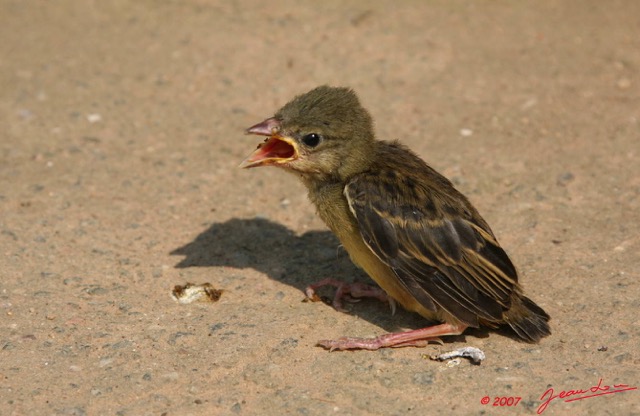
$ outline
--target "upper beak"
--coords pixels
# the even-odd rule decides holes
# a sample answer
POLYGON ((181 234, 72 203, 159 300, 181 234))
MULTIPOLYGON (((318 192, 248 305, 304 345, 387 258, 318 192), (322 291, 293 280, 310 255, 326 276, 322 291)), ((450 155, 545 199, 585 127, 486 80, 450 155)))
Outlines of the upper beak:
POLYGON ((247 129, 245 133, 267 136, 269 136, 263 143, 259 144, 257 149, 240 164, 239 168, 248 168, 271 165, 280 165, 297 159, 299 154, 296 141, 292 138, 280 135, 280 122, 274 118, 270 118, 247 129))

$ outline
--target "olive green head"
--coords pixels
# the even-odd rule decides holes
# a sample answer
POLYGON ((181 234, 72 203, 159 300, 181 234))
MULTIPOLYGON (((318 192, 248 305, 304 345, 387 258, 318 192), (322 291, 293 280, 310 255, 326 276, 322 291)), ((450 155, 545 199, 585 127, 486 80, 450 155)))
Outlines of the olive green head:
POLYGON ((267 140, 259 146, 257 150, 243 162, 242 167, 252 167, 268 165, 280 166, 313 178, 343 180, 350 175, 362 169, 366 164, 368 152, 374 140, 373 123, 370 115, 361 105, 355 93, 350 88, 321 86, 297 97, 278 110, 274 116, 248 129, 247 133, 268 136, 267 140))

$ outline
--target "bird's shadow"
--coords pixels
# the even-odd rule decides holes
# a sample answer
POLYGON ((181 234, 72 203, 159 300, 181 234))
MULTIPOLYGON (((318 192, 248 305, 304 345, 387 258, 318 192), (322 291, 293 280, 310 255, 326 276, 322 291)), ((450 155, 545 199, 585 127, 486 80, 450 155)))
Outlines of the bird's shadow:
MULTIPOLYGON (((309 231, 299 235, 282 225, 262 218, 252 219, 232 219, 222 223, 215 223, 201 233, 191 242, 174 250, 169 254, 185 256, 175 267, 179 268, 202 267, 228 267, 238 269, 250 268, 262 272, 270 278, 292 286, 300 290, 301 302, 304 298, 304 289, 310 284, 327 277, 334 277, 340 280, 364 282, 374 284, 366 274, 351 263, 348 254, 339 246, 339 242, 330 231, 309 231)), ((351 313, 389 331, 396 331, 400 328, 417 328, 426 326, 427 322, 422 317, 399 309, 395 316, 391 316, 389 306, 376 300, 364 300, 359 303, 347 306, 351 313)), ((321 294, 333 296, 329 289, 321 289, 321 294)))
POLYGON ((358 270, 343 259, 338 250, 338 242, 329 231, 309 231, 299 236, 284 226, 263 218, 252 219, 232 219, 225 222, 212 224, 209 228, 201 233, 191 242, 174 250, 169 254, 186 256, 174 267, 179 268, 202 267, 229 267, 237 269, 245 269, 249 268, 262 272, 271 278, 293 286, 301 290, 314 279, 337 272, 338 268, 352 268, 344 273, 354 273, 358 270))

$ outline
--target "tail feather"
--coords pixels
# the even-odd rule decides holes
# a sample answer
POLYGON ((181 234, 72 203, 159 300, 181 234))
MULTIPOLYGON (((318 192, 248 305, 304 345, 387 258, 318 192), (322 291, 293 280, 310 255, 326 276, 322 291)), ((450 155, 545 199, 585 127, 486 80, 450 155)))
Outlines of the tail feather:
POLYGON ((506 312, 504 317, 505 321, 522 340, 529 343, 537 343, 542 338, 551 334, 551 331, 548 323, 550 316, 540 307, 530 299, 524 296, 520 296, 512 300, 512 307, 506 312))

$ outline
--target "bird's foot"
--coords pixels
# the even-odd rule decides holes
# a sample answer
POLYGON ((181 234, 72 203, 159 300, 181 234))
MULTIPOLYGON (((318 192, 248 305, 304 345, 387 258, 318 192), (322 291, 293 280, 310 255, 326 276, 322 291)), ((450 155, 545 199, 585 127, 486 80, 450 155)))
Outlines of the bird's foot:
POLYGON ((332 278, 326 278, 314 284, 309 285, 305 290, 306 298, 312 301, 317 301, 321 299, 316 293, 316 289, 325 286, 332 286, 336 288, 336 292, 331 305, 337 310, 343 312, 348 312, 344 309, 342 301, 345 300, 349 302, 358 302, 360 298, 367 297, 375 298, 383 302, 389 303, 394 315, 396 307, 395 301, 391 298, 379 287, 357 282, 353 283, 348 283, 332 278))
POLYGON ((424 347, 430 342, 435 342, 442 343, 439 336, 460 335, 467 327, 463 325, 454 325, 445 323, 439 325, 410 331, 384 334, 374 338, 358 338, 344 337, 334 340, 324 340, 318 341, 317 345, 325 348, 331 351, 338 350, 360 349, 373 350, 388 347, 403 347, 407 346, 424 347))

